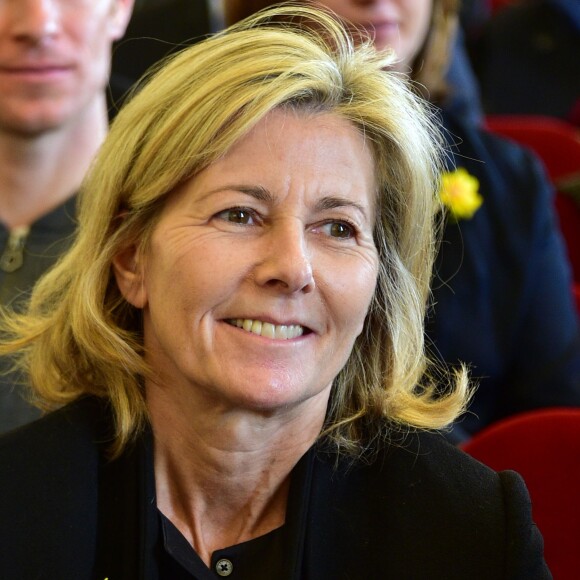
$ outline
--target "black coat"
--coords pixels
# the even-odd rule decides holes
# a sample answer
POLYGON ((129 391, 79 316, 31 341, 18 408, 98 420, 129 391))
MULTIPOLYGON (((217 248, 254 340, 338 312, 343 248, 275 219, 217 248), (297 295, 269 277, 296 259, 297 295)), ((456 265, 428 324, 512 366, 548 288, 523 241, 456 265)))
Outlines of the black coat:
MULTIPOLYGON (((529 498, 522 479, 512 471, 496 474, 434 434, 410 435, 398 445, 385 445, 373 464, 336 463, 334 454, 315 447, 301 460, 300 502, 291 496, 288 505, 300 519, 298 549, 287 556, 287 578, 304 580, 371 579, 435 579, 488 580, 503 578, 529 580, 551 578, 542 558, 542 539, 531 519, 529 498)), ((158 578, 152 554, 155 535, 146 482, 149 470, 141 441, 114 463, 103 458, 108 438, 108 415, 95 399, 86 398, 0 439, 0 577, 4 580, 70 580, 99 579, 122 580, 158 578)))

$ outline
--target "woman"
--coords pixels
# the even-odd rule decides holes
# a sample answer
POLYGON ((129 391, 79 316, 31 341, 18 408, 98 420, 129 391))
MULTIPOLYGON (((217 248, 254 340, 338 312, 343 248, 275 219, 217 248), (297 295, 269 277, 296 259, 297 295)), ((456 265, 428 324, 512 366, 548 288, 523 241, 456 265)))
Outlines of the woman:
POLYGON ((73 402, 0 441, 1 578, 208 578, 212 577, 322 579, 383 577, 482 578, 547 578, 541 538, 531 519, 528 494, 520 477, 513 473, 495 474, 427 430, 446 426, 463 408, 468 393, 463 370, 447 382, 430 368, 423 353, 423 319, 433 257, 440 147, 429 114, 395 74, 383 71, 389 61, 367 45, 355 51, 345 31, 327 14, 307 8, 269 12, 183 52, 151 79, 118 116, 83 191, 78 239, 68 256, 36 288, 26 315, 4 320, 4 353, 18 351, 38 397, 51 407, 73 402))
MULTIPOLYGON (((554 212, 553 191, 537 161, 521 148, 483 130, 469 117, 456 115, 463 109, 460 92, 455 94, 445 81, 457 20, 458 0, 326 0, 313 3, 325 6, 372 35, 377 50, 392 48, 398 56, 393 68, 410 74, 418 91, 442 109, 442 119, 450 153, 447 160, 447 170, 455 185, 468 194, 476 184, 483 202, 475 210, 448 220, 435 270, 433 309, 427 321, 427 334, 435 352, 448 363, 468 362, 479 385, 468 413, 457 422, 448 438, 458 443, 502 417, 533 408, 580 405, 580 329, 571 291, 571 273, 554 212)), ((270 3, 263 0, 242 1, 226 0, 226 16, 231 23, 270 3)))

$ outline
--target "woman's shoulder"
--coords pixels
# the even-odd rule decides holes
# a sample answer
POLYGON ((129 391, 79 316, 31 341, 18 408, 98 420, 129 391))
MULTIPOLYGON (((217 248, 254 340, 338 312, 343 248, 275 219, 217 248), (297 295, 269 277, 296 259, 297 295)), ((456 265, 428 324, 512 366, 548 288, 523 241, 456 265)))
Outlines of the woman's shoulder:
POLYGON ((379 497, 406 497, 410 505, 416 506, 436 503, 437 509, 462 510, 464 506, 473 506, 472 516, 479 510, 484 518, 503 513, 504 495, 506 489, 522 491, 527 498, 525 484, 519 475, 510 471, 499 474, 448 442, 441 432, 413 431, 403 436, 399 435, 375 444, 373 451, 357 460, 333 457, 330 452, 318 457, 320 464, 334 485, 343 484, 345 490, 361 485, 370 491, 376 491, 379 497))
POLYGON ((313 517, 332 522, 332 527, 338 529, 335 542, 353 545, 364 529, 368 543, 360 548, 366 559, 376 567, 387 567, 389 572, 397 577, 421 577, 425 570, 433 570, 433 577, 460 578, 551 578, 542 559, 542 538, 532 520, 529 496, 522 478, 517 473, 509 471, 497 473, 448 443, 441 433, 413 432, 402 438, 381 444, 375 452, 373 461, 333 461, 330 454, 320 456, 314 473, 310 505, 315 512, 313 517), (375 554, 409 553, 409 546, 413 546, 413 558, 394 559, 386 563, 375 554))
POLYGON ((96 399, 85 398, 51 413, 39 420, 4 435, 0 439, 0 544, 6 557, 0 559, 0 577, 34 577, 41 568, 49 577, 89 578, 87 570, 91 570, 96 535, 100 455, 99 451, 100 425, 103 415, 102 405, 96 399))
POLYGON ((529 495, 522 477, 514 471, 496 472, 446 441, 442 433, 417 431, 396 440, 382 442, 368 459, 354 460, 336 459, 329 454, 320 458, 314 485, 321 494, 330 493, 334 501, 340 502, 345 509, 353 505, 353 511, 372 509, 378 521, 388 521, 395 513, 426 528, 435 526, 433 518, 444 518, 450 525, 440 533, 460 537, 474 526, 478 527, 493 545, 505 531, 507 518, 515 515, 531 524, 531 512, 529 495), (360 495, 360 490, 365 490, 364 500, 360 495))
POLYGON ((369 461, 357 462, 358 469, 367 469, 373 478, 389 477, 395 469, 401 476, 408 480, 421 479, 424 485, 436 486, 441 485, 447 486, 451 478, 469 487, 470 482, 477 483, 477 488, 499 485, 498 473, 476 460, 448 441, 442 432, 422 430, 411 430, 404 433, 385 438, 376 444, 369 461))
POLYGON ((36 421, 5 434, 0 437, 0 509, 11 511, 20 502, 36 503, 45 500, 58 504, 59 498, 67 497, 70 501, 74 495, 80 503, 93 490, 96 495, 97 475, 102 453, 101 445, 106 439, 103 427, 106 414, 100 401, 89 396, 50 413, 36 421))
POLYGON ((16 461, 32 467, 36 463, 32 459, 37 459, 41 464, 53 459, 76 453, 86 454, 89 449, 95 448, 95 443, 106 417, 104 404, 98 399, 93 397, 83 397, 28 424, 0 436, 0 459, 16 461))

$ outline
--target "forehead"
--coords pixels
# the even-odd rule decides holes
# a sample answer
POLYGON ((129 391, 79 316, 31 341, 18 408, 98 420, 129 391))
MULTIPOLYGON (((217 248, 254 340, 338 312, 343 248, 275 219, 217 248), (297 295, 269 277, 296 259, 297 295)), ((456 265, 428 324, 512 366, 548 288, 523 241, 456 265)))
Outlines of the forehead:
POLYGON ((272 111, 244 136, 237 141, 224 155, 174 190, 181 198, 183 193, 194 204, 230 195, 232 191, 243 192, 265 192, 257 195, 275 205, 289 199, 298 200, 304 209, 319 206, 321 199, 336 200, 341 199, 361 208, 370 220, 374 214, 376 191, 376 182, 374 157, 364 137, 357 127, 349 121, 335 114, 296 111, 283 108, 272 111))
POLYGON ((374 188, 375 178, 374 158, 372 150, 360 130, 348 120, 334 113, 322 113, 285 107, 273 110, 246 135, 237 141, 223 157, 214 164, 214 168, 225 173, 251 175, 285 187, 289 181, 300 183, 305 187, 324 187, 353 188, 355 183, 364 188, 374 188))
POLYGON ((259 121, 248 133, 240 138, 226 153, 225 157, 232 157, 250 149, 261 149, 264 153, 275 154, 285 150, 289 155, 293 152, 304 155, 309 149, 316 157, 327 155, 349 157, 346 153, 341 155, 341 148, 336 144, 340 143, 357 152, 364 155, 368 154, 367 144, 362 132, 349 120, 336 113, 312 110, 307 107, 287 105, 276 108, 259 121))

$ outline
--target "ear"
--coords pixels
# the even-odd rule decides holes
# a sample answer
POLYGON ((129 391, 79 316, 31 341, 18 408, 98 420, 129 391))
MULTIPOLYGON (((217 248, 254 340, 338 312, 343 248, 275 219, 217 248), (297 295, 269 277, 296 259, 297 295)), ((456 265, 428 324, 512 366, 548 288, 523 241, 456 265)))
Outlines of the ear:
POLYGON ((110 33, 113 40, 118 40, 123 37, 130 20, 133 10, 134 0, 113 0, 111 6, 111 10, 109 26, 110 33))
POLYGON ((135 245, 131 245, 116 255, 112 262, 115 278, 120 292, 128 302, 137 308, 142 309, 147 305, 147 295, 144 282, 144 270, 143 263, 140 252, 135 245))

